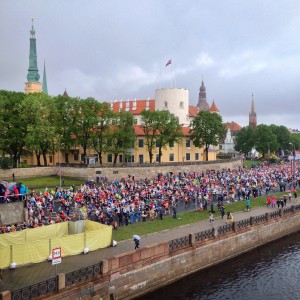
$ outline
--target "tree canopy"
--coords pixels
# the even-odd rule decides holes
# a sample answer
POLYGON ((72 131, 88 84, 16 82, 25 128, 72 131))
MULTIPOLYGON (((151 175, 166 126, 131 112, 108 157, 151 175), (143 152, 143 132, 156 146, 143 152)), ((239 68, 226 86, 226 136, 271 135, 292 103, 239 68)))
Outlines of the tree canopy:
POLYGON ((222 118, 219 114, 210 112, 206 110, 201 110, 196 117, 191 123, 191 127, 190 131, 191 137, 190 137, 196 147, 204 147, 205 152, 206 156, 206 161, 208 161, 208 150, 210 145, 217 146, 221 137, 225 134, 225 126, 222 122, 222 118))

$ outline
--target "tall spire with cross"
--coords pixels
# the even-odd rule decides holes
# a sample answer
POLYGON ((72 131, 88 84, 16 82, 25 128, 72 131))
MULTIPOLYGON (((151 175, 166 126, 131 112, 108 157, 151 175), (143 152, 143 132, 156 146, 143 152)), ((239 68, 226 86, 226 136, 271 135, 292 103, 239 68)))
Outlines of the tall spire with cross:
POLYGON ((29 66, 28 70, 27 79, 28 82, 25 83, 25 93, 43 92, 42 91, 42 86, 40 82, 39 81, 40 77, 37 64, 37 56, 36 45, 35 30, 33 25, 34 17, 31 17, 32 22, 32 26, 30 32, 30 45, 29 62, 29 66))

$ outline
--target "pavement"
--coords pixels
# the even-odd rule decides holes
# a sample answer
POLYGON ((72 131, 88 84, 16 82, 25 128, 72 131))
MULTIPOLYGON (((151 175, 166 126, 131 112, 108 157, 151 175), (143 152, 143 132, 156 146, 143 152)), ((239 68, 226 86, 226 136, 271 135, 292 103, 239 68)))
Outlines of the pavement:
MULTIPOLYGON (((54 277, 56 273, 68 273, 97 263, 104 259, 134 250, 134 243, 132 239, 119 242, 116 247, 111 247, 91 252, 85 255, 84 254, 62 258, 62 263, 57 266, 57 271, 55 266, 52 266, 51 262, 44 262, 16 268, 15 270, 6 269, 2 271, 2 280, 0 280, 0 292, 7 290, 13 291, 45 280, 54 277)), ((225 224, 226 218, 215 218, 215 222, 210 224, 208 220, 201 221, 194 223, 159 232, 146 235, 141 238, 140 248, 153 244, 169 241, 187 235, 187 234, 200 232, 211 228, 220 226, 225 224)), ((261 206, 248 212, 240 212, 233 215, 235 221, 245 219, 251 216, 257 216, 279 209, 265 206, 261 206)), ((293 205, 300 204, 300 197, 287 202, 287 207, 293 205)), ((177 217, 180 223, 180 213, 177 217)))

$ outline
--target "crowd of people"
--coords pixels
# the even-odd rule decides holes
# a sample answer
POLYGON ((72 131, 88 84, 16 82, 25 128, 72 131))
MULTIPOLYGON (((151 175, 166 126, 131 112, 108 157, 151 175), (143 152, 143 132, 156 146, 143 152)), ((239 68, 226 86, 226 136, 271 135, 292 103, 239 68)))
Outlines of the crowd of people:
POLYGON ((1 228, 0 232, 9 232, 26 228, 33 228, 38 226, 71 220, 88 219, 112 226, 115 228, 139 222, 152 221, 156 218, 163 220, 164 216, 169 214, 176 218, 179 211, 190 209, 214 212, 214 205, 220 212, 223 218, 225 214, 224 203, 228 202, 241 201, 266 195, 267 199, 267 204, 273 207, 275 199, 278 206, 278 199, 269 193, 273 191, 286 191, 290 198, 292 191, 296 194, 296 189, 300 187, 300 178, 299 167, 293 175, 290 166, 286 163, 271 165, 261 165, 253 168, 233 170, 225 169, 217 171, 212 170, 199 172, 158 174, 155 178, 136 179, 134 175, 120 180, 110 181, 106 178, 101 178, 100 183, 88 182, 78 188, 73 187, 53 190, 47 188, 41 193, 30 193, 27 198, 28 220, 25 224, 8 226, 10 228, 1 228))

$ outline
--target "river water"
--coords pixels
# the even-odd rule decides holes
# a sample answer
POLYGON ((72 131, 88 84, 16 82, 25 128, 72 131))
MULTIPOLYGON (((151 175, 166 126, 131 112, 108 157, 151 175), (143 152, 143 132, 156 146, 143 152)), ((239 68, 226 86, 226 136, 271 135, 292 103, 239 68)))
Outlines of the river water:
POLYGON ((218 265, 198 272, 174 283, 149 294, 138 298, 145 300, 161 299, 192 300, 197 300, 201 299, 210 300, 224 299, 237 300, 258 300, 256 299, 271 300, 300 299, 300 232, 298 232, 263 246, 218 265))

